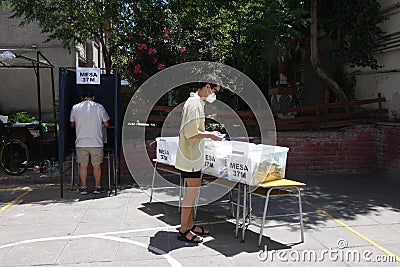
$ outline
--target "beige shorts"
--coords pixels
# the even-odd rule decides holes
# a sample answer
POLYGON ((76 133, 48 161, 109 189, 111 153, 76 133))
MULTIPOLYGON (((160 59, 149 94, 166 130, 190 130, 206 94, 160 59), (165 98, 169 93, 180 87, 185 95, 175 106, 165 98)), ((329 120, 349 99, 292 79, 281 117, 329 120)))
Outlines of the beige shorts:
POLYGON ((76 150, 76 159, 78 163, 85 164, 89 163, 89 161, 93 164, 101 164, 103 161, 103 147, 77 147, 76 150))

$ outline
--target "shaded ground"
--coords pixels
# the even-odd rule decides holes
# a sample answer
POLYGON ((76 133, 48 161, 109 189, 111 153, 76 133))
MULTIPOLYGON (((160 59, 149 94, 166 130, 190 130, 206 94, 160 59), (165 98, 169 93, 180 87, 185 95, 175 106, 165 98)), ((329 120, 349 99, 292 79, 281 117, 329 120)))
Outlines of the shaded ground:
MULTIPOLYGON (((378 257, 400 254, 400 201, 398 197, 399 179, 394 176, 378 174, 304 173, 288 173, 289 178, 306 182, 307 186, 303 192, 303 209, 305 225, 305 243, 299 243, 300 235, 298 225, 276 227, 274 226, 296 221, 296 217, 276 217, 276 215, 297 212, 296 198, 284 197, 271 200, 267 225, 273 226, 265 229, 261 248, 257 246, 259 227, 249 226, 244 244, 234 237, 234 220, 230 218, 230 211, 226 196, 212 204, 200 207, 198 213, 198 222, 211 229, 211 234, 202 245, 191 245, 178 241, 176 228, 180 221, 177 207, 169 204, 176 203, 176 197, 169 191, 158 191, 155 196, 171 198, 171 203, 149 202, 149 195, 137 188, 130 177, 122 177, 123 186, 116 197, 108 197, 104 194, 82 196, 75 191, 64 190, 65 198, 60 198, 59 177, 43 177, 27 172, 26 176, 14 178, 2 176, 0 180, 0 257, 1 266, 15 266, 50 265, 73 266, 77 264, 85 266, 261 266, 370 266, 397 266, 394 262, 378 263, 378 257), (371 261, 362 257, 358 260, 329 257, 323 253, 333 248, 343 253, 350 250, 361 253, 371 251, 371 261), (312 251, 322 259, 294 259, 296 255, 312 251), (14 187, 32 188, 32 192, 14 187), (286 256, 278 257, 278 252, 286 252, 286 256), (339 244, 348 244, 341 249, 337 248, 339 244), (265 246, 269 252, 262 254, 265 246), (19 197, 15 204, 9 205, 19 197)), ((253 213, 259 218, 265 201, 261 198, 253 197, 253 213)), ((169 179, 174 180, 172 174, 169 179)))

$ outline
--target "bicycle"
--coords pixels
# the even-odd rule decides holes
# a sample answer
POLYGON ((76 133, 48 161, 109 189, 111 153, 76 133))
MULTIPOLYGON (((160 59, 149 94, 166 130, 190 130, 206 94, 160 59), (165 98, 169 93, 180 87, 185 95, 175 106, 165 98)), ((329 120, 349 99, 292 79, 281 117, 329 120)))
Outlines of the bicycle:
POLYGON ((29 161, 29 152, 28 148, 22 141, 15 139, 10 139, 6 138, 5 133, 5 125, 0 119, 0 164, 3 169, 7 174, 14 175, 20 175, 26 171, 28 167, 29 161))

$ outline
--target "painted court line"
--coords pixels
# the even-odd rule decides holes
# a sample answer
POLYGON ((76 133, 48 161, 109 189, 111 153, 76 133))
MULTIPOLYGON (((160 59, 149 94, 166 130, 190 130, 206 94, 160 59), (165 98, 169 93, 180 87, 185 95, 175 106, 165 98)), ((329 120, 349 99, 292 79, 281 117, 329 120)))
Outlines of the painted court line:
POLYGON ((145 243, 119 237, 107 236, 111 234, 116 234, 134 232, 141 232, 159 230, 163 229, 164 230, 172 228, 169 226, 166 227, 160 227, 141 229, 136 229, 132 230, 102 233, 82 235, 72 236, 64 236, 54 237, 40 238, 27 240, 11 243, 5 245, 1 245, 0 249, 17 246, 19 245, 36 243, 41 242, 49 242, 59 240, 69 240, 87 238, 94 238, 108 240, 136 245, 150 250, 154 252, 162 257, 167 260, 169 264, 173 267, 179 267, 183 266, 179 262, 166 252, 160 249, 145 243))
MULTIPOLYGON (((134 241, 115 237, 106 236, 106 235, 137 232, 146 231, 166 229, 174 228, 177 226, 170 226, 168 227, 160 227, 144 229, 139 229, 122 231, 110 232, 100 234, 84 235, 75 236, 57 237, 44 238, 29 240, 22 241, 6 245, 0 246, 0 248, 10 247, 12 246, 30 243, 59 240, 73 239, 89 237, 106 239, 133 244, 140 246, 146 245, 147 248, 149 245, 134 241)), ((388 255, 394 257, 400 263, 400 257, 383 247, 377 243, 346 224, 329 213, 308 201, 304 199, 303 202, 310 206, 345 228, 356 235, 369 243, 378 249, 382 251, 388 255)), ((0 208, 0 213, 4 211, 8 208, 16 203, 25 196, 35 189, 29 188, 0 188, 1 191, 16 191, 27 190, 21 194, 13 200, 9 202, 4 206, 0 208)), ((149 249, 161 255, 167 255, 169 256, 163 256, 170 264, 172 266, 181 266, 180 263, 161 250, 157 248, 153 247, 149 249)))
POLYGON ((32 188, 29 188, 25 189, 18 189, 21 190, 27 190, 27 191, 23 193, 16 198, 10 202, 9 202, 4 206, 0 208, 0 213, 2 212, 14 204, 26 195, 33 191, 33 189, 32 188))
POLYGON ((152 251, 156 253, 166 259, 172 267, 179 267, 183 266, 179 262, 166 252, 162 250, 151 245, 136 241, 117 237, 109 236, 104 236, 100 235, 96 237, 100 239, 112 240, 118 242, 126 243, 136 245, 152 251))
POLYGON ((376 242, 365 236, 359 232, 333 216, 327 212, 315 205, 308 201, 304 199, 303 198, 304 203, 308 204, 308 205, 317 210, 345 228, 358 236, 372 245, 382 251, 388 255, 394 257, 398 263, 399 261, 400 263, 400 257, 385 248, 378 244, 376 242))
MULTIPOLYGON (((135 229, 110 232, 106 232, 93 234, 73 235, 63 236, 49 237, 32 239, 20 241, 3 245, 0 245, 0 249, 19 245, 39 242, 43 242, 61 240, 68 240, 84 238, 92 238, 107 237, 110 235, 114 235, 132 233, 145 232, 150 231, 169 230, 173 229, 175 233, 176 231, 175 229, 180 225, 173 226, 163 226, 159 227, 135 229)), ((206 224, 220 224, 226 221, 216 221, 206 224)), ((196 225, 204 225, 207 223, 199 223, 196 225)))
POLYGON ((17 187, 13 188, 0 188, 0 191, 24 191, 30 189, 30 187, 17 187))
MULTIPOLYGON (((0 249, 25 244, 30 244, 40 242, 46 242, 60 240, 67 240, 87 238, 93 238, 109 240, 126 243, 139 246, 153 251, 167 260, 172 267, 180 267, 182 266, 177 260, 172 257, 166 252, 162 250, 144 243, 132 240, 116 237, 108 236, 104 236, 101 234, 87 234, 89 235, 67 236, 43 238, 27 240, 22 241, 0 246, 0 249)), ((142 230, 147 230, 146 228, 142 230)))

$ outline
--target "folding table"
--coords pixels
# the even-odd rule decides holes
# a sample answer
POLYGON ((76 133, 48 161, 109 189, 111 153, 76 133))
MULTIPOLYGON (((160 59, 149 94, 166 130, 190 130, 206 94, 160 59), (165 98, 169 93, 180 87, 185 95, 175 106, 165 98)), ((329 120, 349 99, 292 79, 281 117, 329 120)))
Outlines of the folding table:
MULTIPOLYGON (((231 212, 233 205, 236 205, 236 214, 235 218, 236 222, 235 231, 235 236, 238 237, 240 221, 242 220, 242 240, 245 240, 246 220, 248 216, 248 225, 252 224, 260 227, 258 247, 261 245, 263 231, 268 209, 269 199, 271 195, 278 196, 297 196, 298 200, 299 221, 301 238, 301 242, 304 242, 304 229, 302 211, 301 193, 300 188, 306 186, 306 184, 288 179, 282 179, 266 182, 256 187, 239 182, 232 186, 233 181, 226 179, 217 179, 218 177, 207 175, 202 175, 202 181, 214 182, 219 185, 228 187, 233 189, 237 189, 237 198, 236 203, 232 203, 232 198, 230 193, 231 212), (251 214, 252 210, 251 203, 251 196, 254 195, 265 198, 262 221, 260 226, 251 221, 251 214), (242 219, 240 219, 240 208, 242 208, 242 219), (241 198, 241 191, 243 187, 243 201, 241 198), (247 203, 247 198, 250 201, 247 203)), ((152 201, 154 186, 155 174, 158 169, 180 175, 180 171, 173 166, 154 160, 155 164, 151 186, 150 202, 152 201)), ((183 182, 180 177, 179 206, 180 208, 181 203, 183 182)))

